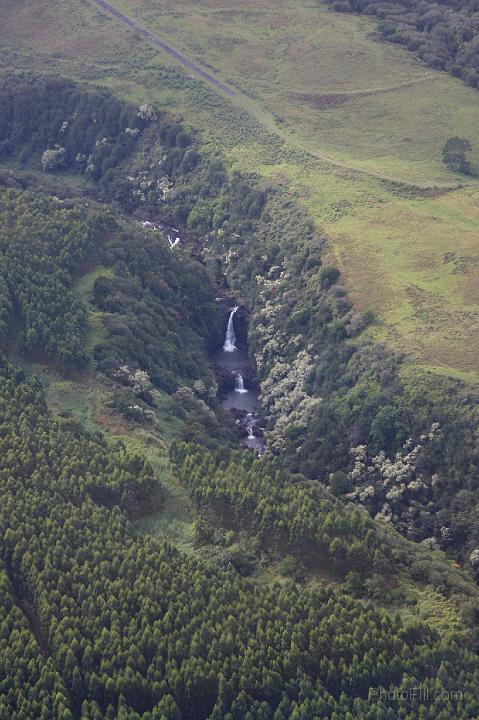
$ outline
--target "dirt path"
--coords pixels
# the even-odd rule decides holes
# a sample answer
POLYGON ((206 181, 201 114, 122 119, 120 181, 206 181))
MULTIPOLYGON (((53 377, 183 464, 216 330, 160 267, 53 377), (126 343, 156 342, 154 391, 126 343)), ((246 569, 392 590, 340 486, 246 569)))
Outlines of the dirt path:
POLYGON ((137 32, 151 42, 158 46, 177 61, 202 78, 231 97, 236 95, 235 91, 208 73, 162 41, 158 36, 124 14, 117 9, 105 0, 92 0, 103 9, 137 32))
MULTIPOLYGON (((267 131, 278 136, 289 146, 307 154, 311 157, 327 164, 384 181, 398 184, 422 190, 455 190, 461 186, 437 182, 433 183, 429 182, 424 183, 416 182, 396 176, 369 170, 348 161, 342 161, 335 157, 312 148, 296 136, 294 131, 278 126, 271 114, 261 109, 256 102, 243 92, 234 90, 202 69, 184 56, 162 41, 160 37, 117 9, 106 0, 90 0, 126 25, 137 32, 148 41, 159 47, 178 62, 215 87, 229 96, 266 128, 267 131)), ((384 88, 378 90, 385 92, 384 88)))

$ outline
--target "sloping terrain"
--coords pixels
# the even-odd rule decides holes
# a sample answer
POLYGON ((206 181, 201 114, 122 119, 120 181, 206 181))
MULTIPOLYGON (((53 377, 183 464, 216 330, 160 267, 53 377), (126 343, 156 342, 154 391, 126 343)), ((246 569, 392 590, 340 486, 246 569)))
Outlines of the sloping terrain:
POLYGON ((406 350, 416 365, 475 382, 479 371, 479 287, 477 281, 477 180, 467 177, 468 187, 457 188, 465 179, 448 171, 441 162, 441 148, 448 137, 457 135, 472 140, 474 166, 478 164, 479 95, 460 81, 421 65, 402 48, 377 42, 372 36, 373 23, 366 19, 333 13, 319 3, 273 2, 232 4, 119 0, 112 5, 237 92, 233 99, 190 76, 171 57, 92 1, 86 3, 49 1, 34 9, 28 0, 17 3, 7 0, 0 10, 3 28, 6 64, 62 72, 111 87, 132 100, 159 100, 225 150, 232 164, 283 183, 304 202, 329 239, 331 258, 343 271, 354 300, 360 308, 371 308, 378 317, 373 335, 401 351, 406 350))
MULTIPOLYGON (((197 42, 207 40, 203 17, 215 20, 208 7, 170 5, 171 40, 155 5, 126 3, 106 16, 92 0, 45 1, 39 10, 31 2, 5 3, 5 66, 12 65, 0 86, 0 716, 14 720, 285 720, 397 718, 432 720, 473 720, 479 716, 479 574, 478 401, 470 387, 407 373, 401 359, 365 337, 365 330, 403 348, 405 334, 416 359, 429 360, 453 327, 465 333, 474 326, 474 299, 461 299, 475 255, 474 187, 449 190, 458 179, 438 167, 399 184, 394 162, 367 166, 359 135, 347 150, 337 141, 294 129, 294 108, 323 112, 298 79, 293 105, 284 102, 284 118, 270 112, 274 98, 260 97, 233 66, 210 67, 197 42), (227 382, 241 392, 259 385, 265 457, 238 448, 241 427, 222 401, 227 382), (213 367, 224 339, 229 350, 251 351, 248 378, 213 367), (351 306, 334 257, 345 267, 357 306, 377 308, 378 322, 351 306), (231 100, 221 95, 223 82, 235 89, 231 100), (418 240, 434 226, 435 243, 418 240), (176 59, 200 77, 188 76, 176 59), (318 230, 327 227, 330 246, 318 230)), ((264 48, 284 47, 286 28, 276 24, 277 44, 262 23, 287 22, 316 51, 313 19, 324 14, 315 7, 280 5, 275 15, 267 4, 249 7, 249 16, 219 13, 218 31, 244 27, 245 40, 263 32, 264 48)), ((356 91, 365 101, 422 86, 421 76, 401 79, 399 69, 381 67, 381 51, 353 20, 336 19, 319 35, 377 50, 382 85, 356 91)), ((450 373, 456 360, 450 351, 437 365, 450 373)), ((349 102, 344 93, 327 105, 339 109, 349 102)), ((449 335, 458 348, 470 346, 463 335, 449 335)))

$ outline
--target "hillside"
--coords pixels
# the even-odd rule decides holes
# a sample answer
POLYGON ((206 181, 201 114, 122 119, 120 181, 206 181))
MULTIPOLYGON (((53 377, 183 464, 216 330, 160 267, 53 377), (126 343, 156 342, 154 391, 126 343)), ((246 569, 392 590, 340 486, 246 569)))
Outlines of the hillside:
MULTIPOLYGON (((479 92, 460 80, 425 66, 397 42, 381 43, 374 19, 351 14, 368 8, 366 0, 338 0, 331 9, 316 0, 220 4, 212 0, 44 0, 5 0, 0 13, 0 212, 0 719, 23 720, 473 720, 479 717, 479 398, 477 261, 479 92), (454 135, 471 139, 471 174, 454 173, 442 162, 442 146, 454 135)), ((444 42, 429 22, 423 31, 444 42)))
POLYGON ((474 146, 473 161, 479 151, 476 141, 479 113, 478 94, 458 80, 423 66, 400 47, 378 43, 371 37, 374 24, 367 19, 333 13, 319 4, 273 3, 218 10, 214 4, 175 3, 174 10, 164 3, 118 2, 117 7, 236 90, 233 99, 206 83, 187 78, 189 73, 142 37, 91 2, 70 7, 51 0, 43 5, 33 28, 28 22, 28 2, 5 4, 1 12, 8 33, 6 61, 26 67, 40 66, 61 72, 67 60, 70 75, 112 87, 125 98, 160 101, 223 148, 233 166, 257 172, 283 184, 306 204, 319 226, 328 235, 331 259, 341 267, 358 308, 372 308, 378 319, 372 335, 407 354, 418 367, 476 382, 478 291, 474 268, 477 262, 475 180, 467 177, 467 188, 446 191, 465 181, 447 170, 441 163, 441 147, 449 136, 469 137, 474 146))

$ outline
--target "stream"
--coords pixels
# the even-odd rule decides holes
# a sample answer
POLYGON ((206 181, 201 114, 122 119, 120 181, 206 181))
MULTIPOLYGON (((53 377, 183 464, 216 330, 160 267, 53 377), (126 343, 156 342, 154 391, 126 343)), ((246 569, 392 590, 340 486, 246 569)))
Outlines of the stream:
POLYGON ((158 231, 165 231, 170 248, 174 247, 182 242, 182 239, 180 235, 180 231, 176 228, 164 224, 159 222, 155 222, 146 220, 139 221, 139 223, 142 227, 158 231))
MULTIPOLYGON (((221 406, 232 413, 243 436, 240 440, 241 444, 261 454, 264 446, 263 439, 263 430, 260 425, 259 404, 258 398, 259 390, 251 379, 256 375, 248 357, 247 330, 243 333, 244 337, 238 342, 235 324, 235 316, 241 308, 237 306, 231 307, 231 301, 224 297, 217 297, 216 301, 226 312, 228 318, 225 333, 224 343, 221 349, 214 354, 213 359, 220 371, 224 382, 221 394, 221 406)), ((139 224, 146 229, 164 232, 171 249, 180 244, 186 244, 186 239, 177 228, 157 221, 139 220, 139 224)))
MULTIPOLYGON (((230 308, 223 347, 217 352, 214 358, 217 365, 229 375, 235 386, 226 391, 222 400, 222 407, 230 411, 235 415, 237 424, 245 430, 245 435, 240 442, 247 447, 256 451, 261 454, 263 448, 262 431, 260 427, 258 389, 248 380, 254 373, 248 357, 247 348, 243 347, 237 340, 237 332, 235 326, 235 316, 240 306, 230 308)), ((225 302, 224 298, 217 298, 217 302, 225 302)))

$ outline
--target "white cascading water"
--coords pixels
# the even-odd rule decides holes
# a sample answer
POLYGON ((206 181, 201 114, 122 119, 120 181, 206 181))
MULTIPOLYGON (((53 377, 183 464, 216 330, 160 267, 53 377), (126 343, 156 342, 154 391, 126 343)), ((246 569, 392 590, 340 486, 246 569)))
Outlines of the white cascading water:
POLYGON ((254 418, 252 414, 248 412, 247 417, 247 424, 248 438, 249 440, 254 439, 255 439, 255 436, 253 432, 254 422, 254 418))
POLYGON ((248 391, 244 386, 244 380, 241 374, 237 374, 236 379, 236 384, 235 391, 242 394, 247 393, 248 391))
POLYGON ((225 341, 222 349, 226 352, 232 352, 236 350, 236 334, 235 334, 233 318, 236 312, 239 308, 239 306, 233 308, 230 314, 227 327, 225 341))

